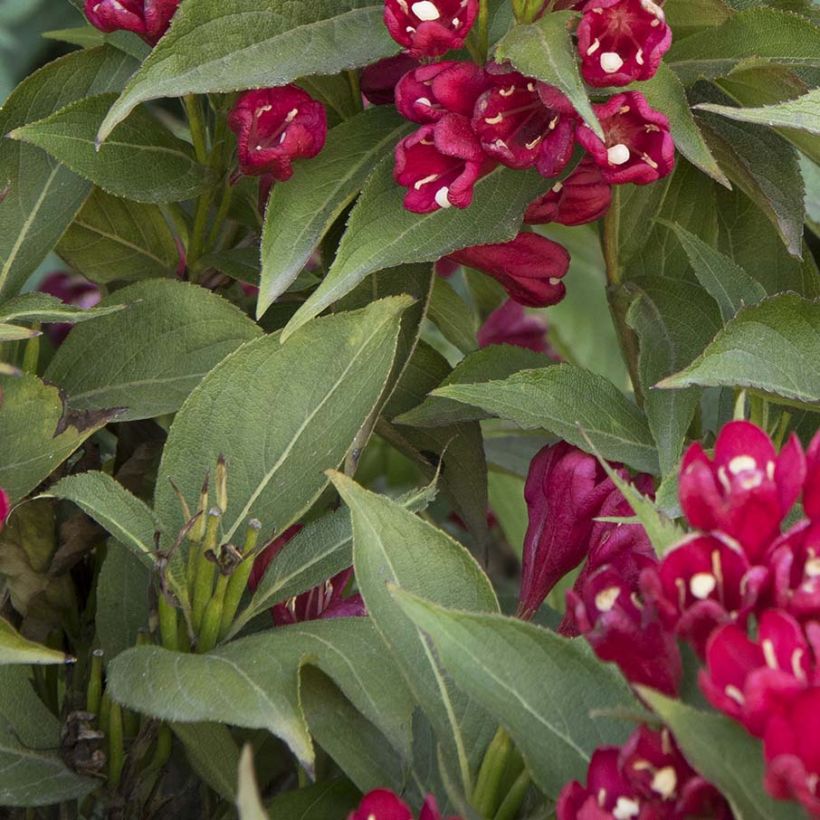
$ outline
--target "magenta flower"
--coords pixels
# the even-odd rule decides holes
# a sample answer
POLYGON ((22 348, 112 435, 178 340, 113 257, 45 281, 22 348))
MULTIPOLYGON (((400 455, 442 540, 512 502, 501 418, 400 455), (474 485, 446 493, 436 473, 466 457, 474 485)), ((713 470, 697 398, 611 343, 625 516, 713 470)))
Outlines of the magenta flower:
POLYGON ((652 78, 656 73, 662 58, 671 45, 672 33, 666 22, 662 9, 652 0, 592 0, 584 9, 583 17, 577 28, 578 46, 581 57, 581 69, 584 80, 590 85, 596 87, 619 86, 652 78))
MULTIPOLYGON (((413 814, 408 805, 393 792, 386 789, 376 789, 364 796, 358 808, 349 814, 347 820, 413 820, 413 814)), ((439 810, 437 802, 434 795, 430 794, 426 797, 418 820, 461 820, 454 816, 443 818, 439 810)))
POLYGON ((0 531, 2 531, 11 509, 11 504, 10 499, 7 493, 4 489, 0 488, 0 531))
POLYGON ((85 0, 85 13, 88 20, 95 28, 107 33, 121 30, 132 31, 152 46, 158 42, 167 30, 181 0, 85 0))
POLYGON ((392 38, 403 47, 414 57, 434 57, 463 46, 478 14, 479 0, 385 0, 384 22, 392 38))
POLYGON ((541 316, 527 313, 519 303, 508 299, 491 313, 477 333, 478 346, 482 348, 492 345, 507 344, 532 350, 536 352, 546 353, 554 357, 546 337, 547 325, 541 316))
POLYGON ((572 154, 577 117, 571 104, 565 96, 555 88, 513 72, 492 72, 494 86, 482 94, 476 103, 472 119, 472 125, 481 142, 482 147, 487 154, 508 167, 521 169, 535 166, 544 177, 553 178, 566 166, 572 154))
MULTIPOLYGON (((86 279, 81 275, 64 272, 56 272, 47 276, 41 283, 37 289, 41 292, 56 297, 66 304, 85 309, 89 309, 97 305, 101 299, 102 295, 98 286, 86 279)), ((70 331, 73 325, 66 323, 55 323, 46 326, 45 333, 54 346, 60 346, 70 331)))
POLYGON ((766 562, 771 572, 771 586, 767 599, 771 604, 790 614, 802 622, 820 619, 820 522, 803 519, 773 543, 766 557, 766 562))
POLYGON ((820 432, 817 432, 812 440, 807 451, 807 469, 803 492, 803 504, 806 515, 813 520, 820 520, 820 432))
POLYGON ((588 152, 601 170, 604 181, 613 184, 648 184, 668 175, 673 170, 675 149, 669 130, 669 122, 666 116, 650 107, 643 95, 637 92, 627 92, 612 97, 606 103, 593 106, 605 134, 605 142, 601 141, 586 124, 579 124, 576 133, 577 140, 588 152))
POLYGON ((293 174, 293 159, 314 157, 323 149, 327 133, 327 119, 324 106, 294 84, 280 87, 249 91, 240 96, 229 116, 228 123, 237 136, 237 152, 242 173, 248 175, 271 174, 276 181, 287 181, 293 174))
POLYGON ((395 103, 396 87, 400 80, 409 72, 418 67, 419 63, 416 59, 406 54, 402 53, 394 56, 385 58, 364 68, 361 73, 360 80, 361 92, 368 102, 374 105, 389 105, 395 103))
POLYGON ((641 801, 634 788, 624 776, 619 765, 620 748, 616 747, 601 747, 593 753, 588 770, 586 788, 576 780, 566 785, 559 795, 556 807, 556 820, 604 820, 608 818, 636 818, 640 816, 641 801))
POLYGON ((599 220, 608 210, 612 200, 611 186, 604 181, 600 169, 590 158, 584 158, 566 179, 558 182, 546 193, 530 204, 525 214, 525 223, 530 224, 543 224, 554 222, 569 226, 575 226, 599 220))
POLYGON ((537 234, 522 232, 513 240, 506 243, 475 246, 450 254, 449 258, 464 266, 476 269, 496 279, 505 289, 511 298, 522 305, 533 307, 544 307, 556 304, 563 299, 566 289, 561 280, 569 270, 570 256, 563 246, 537 234))
POLYGON ((480 146, 466 118, 457 114, 448 113, 438 123, 425 125, 398 143, 395 150, 394 179, 408 190, 404 198, 404 208, 415 213, 427 213, 453 206, 466 209, 472 201, 474 184, 493 167, 480 146))
POLYGON ((811 651, 800 624, 790 616, 777 610, 767 610, 760 617, 757 641, 750 640, 745 631, 733 624, 727 624, 714 631, 708 642, 706 652, 707 668, 699 672, 699 683, 704 694, 714 707, 742 723, 754 735, 761 736, 771 715, 785 702, 807 687, 814 674, 811 651))
MULTIPOLYGON (((339 573, 318 586, 292 598, 286 603, 277 604, 272 607, 271 613, 276 625, 281 626, 313 620, 362 616, 366 615, 365 604, 359 593, 344 598, 344 591, 353 574, 353 567, 339 573)), ((271 543, 256 557, 248 583, 251 592, 255 591, 272 560, 301 529, 303 525, 293 525, 271 543)))
POLYGON ((699 443, 693 444, 684 455, 680 476, 680 498, 683 511, 692 525, 704 530, 719 530, 739 541, 751 561, 757 561, 773 538, 778 535, 781 523, 798 498, 806 472, 806 462, 799 440, 793 434, 778 456, 770 439, 763 430, 746 421, 735 421, 724 426, 717 437, 713 460, 708 457, 699 443))
POLYGON ((406 119, 423 124, 437 122, 447 113, 454 113, 470 118, 476 101, 487 85, 488 79, 483 69, 474 63, 465 61, 442 61, 421 66, 405 74, 396 86, 396 108, 406 119))

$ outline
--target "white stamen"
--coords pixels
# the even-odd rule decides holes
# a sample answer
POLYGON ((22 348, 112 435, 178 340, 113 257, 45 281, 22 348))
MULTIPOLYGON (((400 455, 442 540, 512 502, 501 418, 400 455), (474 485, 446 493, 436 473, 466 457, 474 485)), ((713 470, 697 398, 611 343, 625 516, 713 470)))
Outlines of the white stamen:
POLYGON ((425 185, 432 181, 436 180, 439 176, 437 174, 433 174, 418 180, 414 184, 414 189, 419 190, 425 185))
POLYGON ((265 105, 258 108, 255 113, 256 117, 258 117, 265 113, 266 113, 272 110, 272 105, 265 105))
POLYGON ((820 558, 814 557, 807 561, 805 565, 804 572, 805 575, 810 578, 815 578, 820 576, 820 558))
POLYGON ((600 47, 600 41, 597 37, 587 50, 587 56, 592 56, 600 47))
POLYGON ((432 103, 427 97, 421 97, 416 100, 416 104, 428 107, 432 107, 432 103))
POLYGON ((607 149, 607 159, 610 164, 618 166, 623 164, 629 161, 631 155, 628 147, 623 144, 617 144, 607 149))
POLYGON ((439 19, 441 15, 435 4, 429 0, 421 0, 412 4, 411 9, 415 16, 424 21, 434 21, 439 19))
POLYGON ((415 28, 411 26, 407 26, 405 30, 406 32, 411 34, 415 33, 416 29, 415 28))
POLYGON ((600 64, 603 71, 608 74, 617 73, 623 65, 624 61, 617 52, 603 52, 600 57, 600 64))
POLYGON ((761 646, 766 664, 771 669, 778 669, 779 667, 773 643, 770 639, 766 639, 761 642, 761 646))
POLYGON ((489 118, 485 118, 485 123, 492 125, 498 124, 503 121, 503 114, 499 112, 496 116, 489 118))
POLYGON ((406 0, 397 0, 398 3, 401 8, 405 13, 409 13, 409 11, 406 0))
POLYGON ((621 592, 620 587, 615 586, 604 589, 595 596, 595 604, 598 610, 602 612, 610 612, 614 606, 617 599, 621 592))
POLYGON ((792 673, 794 677, 801 681, 806 681, 806 675, 802 665, 803 649, 795 649, 792 655, 791 659, 792 673))
POLYGON ((286 116, 286 122, 290 123, 295 119, 299 112, 299 108, 295 108, 290 110, 286 116))
POLYGON ((653 160, 649 155, 644 152, 640 158, 648 165, 655 170, 659 169, 658 163, 653 160))
POLYGON ((770 481, 774 480, 775 472, 775 463, 771 460, 766 463, 766 473, 767 477, 770 481))
POLYGON ((618 799, 616 805, 612 811, 612 815, 615 820, 628 820, 640 814, 640 805, 637 800, 621 796, 618 799))
POLYGON ((693 596, 700 600, 704 600, 713 592, 717 585, 717 580, 712 574, 703 572, 692 576, 689 583, 690 590, 693 596))
POLYGON ((529 82, 526 87, 528 91, 532 93, 533 92, 535 91, 535 86, 533 83, 529 82))
POLYGON ((643 10, 651 14, 656 18, 652 23, 653 26, 657 25, 666 18, 661 7, 651 0, 641 0, 641 5, 643 10))
POLYGON ((636 61, 639 66, 643 66, 645 62, 643 49, 639 49, 636 55, 636 61))
POLYGON ((667 766, 657 771, 654 776, 651 785, 651 789, 665 800, 669 799, 675 795, 677 784, 677 774, 673 766, 667 766))
POLYGON ((556 193, 561 193, 559 192, 563 189, 564 185, 561 181, 555 183, 551 190, 556 193))
POLYGON ((727 685, 724 690, 725 694, 741 706, 745 705, 745 698, 741 691, 736 687, 732 685, 727 685))
POLYGON ((507 97, 512 95, 515 91, 515 85, 513 85, 508 88, 499 90, 499 94, 503 97, 507 97))
POLYGON ((435 196, 435 201, 441 208, 445 209, 451 207, 451 203, 448 198, 449 192, 449 188, 445 186, 438 190, 435 196))
POLYGON ((560 119, 560 115, 556 115, 549 123, 548 126, 549 130, 554 130, 558 123, 560 119))
POLYGON ((549 284, 555 286, 561 283, 561 278, 551 277, 548 280, 549 284))
POLYGON ((256 151, 261 151, 263 150, 263 146, 261 144, 257 144, 255 148, 256 151))
POLYGON ((461 22, 458 17, 454 17, 452 21, 452 27, 456 29, 460 26, 461 22))
POLYGON ((536 146, 540 144, 543 138, 542 136, 538 136, 534 140, 530 142, 525 144, 525 147, 529 150, 533 150, 536 146))
POLYGON ((757 461, 752 457, 748 455, 740 455, 731 459, 728 465, 728 469, 734 476, 741 472, 749 470, 754 470, 758 469, 757 461))

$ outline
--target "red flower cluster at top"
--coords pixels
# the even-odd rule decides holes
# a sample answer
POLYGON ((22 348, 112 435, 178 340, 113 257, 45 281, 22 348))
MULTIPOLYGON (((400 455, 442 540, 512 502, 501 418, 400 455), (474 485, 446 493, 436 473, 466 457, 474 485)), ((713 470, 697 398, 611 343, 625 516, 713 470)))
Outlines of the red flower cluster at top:
MULTIPOLYGON (((348 820, 413 820, 413 814, 409 806, 394 793, 386 789, 376 789, 365 795, 357 809, 348 815, 348 820)), ((453 816, 445 818, 440 813, 436 799, 433 795, 427 795, 418 820, 461 820, 457 817, 453 816)))
POLYGON ((85 0, 85 14, 90 23, 101 31, 108 33, 120 30, 130 31, 138 35, 150 45, 155 45, 166 32, 181 0, 85 0))

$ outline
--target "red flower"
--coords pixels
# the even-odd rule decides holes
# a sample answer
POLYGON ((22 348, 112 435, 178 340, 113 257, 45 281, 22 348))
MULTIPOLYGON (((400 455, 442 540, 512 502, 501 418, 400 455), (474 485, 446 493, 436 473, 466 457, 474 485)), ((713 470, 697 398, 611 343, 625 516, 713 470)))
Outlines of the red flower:
POLYGON ((455 252, 449 258, 458 263, 478 270, 497 279, 513 300, 530 307, 544 307, 559 303, 567 292, 561 280, 568 271, 570 258, 565 248, 559 244, 534 233, 519 233, 515 239, 506 243, 475 246, 455 252))
POLYGON ((11 507, 10 499, 6 491, 0 488, 0 530, 1 532, 9 515, 11 507))
POLYGON ((449 112, 471 117, 477 99, 487 85, 487 76, 482 68, 471 62, 461 61, 442 61, 421 66, 405 74, 396 86, 396 108, 406 119, 423 124, 436 122, 449 112))
POLYGON ((478 14, 479 0, 385 0, 384 20, 391 37, 415 57, 434 57, 462 47, 478 14))
POLYGON ((807 471, 803 491, 803 504, 806 515, 813 520, 820 520, 820 432, 818 432, 811 441, 807 453, 807 471))
POLYGON ((655 75, 663 55, 671 46, 672 32, 666 23, 662 9, 651 0, 592 0, 584 9, 583 17, 577 28, 578 46, 581 57, 581 69, 584 80, 591 86, 601 87, 626 85, 634 81, 648 80, 655 75))
POLYGON ((271 174, 278 181, 287 181, 293 175, 292 160, 315 157, 324 147, 327 131, 327 119, 324 106, 294 84, 280 87, 249 91, 239 98, 229 116, 228 123, 237 136, 237 148, 241 172, 247 175, 271 174))
POLYGON ((676 694, 682 674, 682 663, 675 636, 661 620, 653 601, 640 599, 635 588, 622 577, 614 567, 605 565, 588 577, 580 593, 573 590, 567 591, 567 609, 571 610, 579 629, 600 659, 616 663, 624 677, 632 683, 650 686, 669 695, 676 694))
POLYGON ((714 458, 710 460, 699 443, 693 444, 683 458, 680 477, 680 498, 683 511, 692 525, 704 530, 719 530, 738 540, 752 561, 757 560, 771 541, 779 532, 781 522, 797 500, 806 472, 805 458, 799 442, 793 434, 779 456, 765 432, 747 421, 735 421, 724 426, 716 440, 714 458))
POLYGON ((735 541, 719 533, 711 535, 693 534, 665 555, 658 570, 647 570, 642 573, 641 586, 646 596, 654 601, 668 626, 676 628, 679 635, 692 643, 699 654, 703 655, 709 635, 721 624, 731 622, 745 623, 745 619, 755 606, 768 580, 768 570, 764 567, 752 567, 743 551, 735 541))
POLYGON ((604 104, 593 106, 605 134, 605 142, 601 141, 586 124, 579 124, 575 137, 589 153, 602 172, 603 179, 610 184, 648 184, 668 175, 674 167, 674 145, 669 130, 669 122, 665 115, 650 108, 644 96, 637 92, 628 92, 614 96, 604 104))
POLYGON ((85 14, 90 23, 99 30, 108 33, 120 30, 130 31, 138 35, 150 45, 155 45, 167 30, 181 0, 85 0, 85 14))
MULTIPOLYGON (((63 272, 56 272, 49 275, 43 280, 38 288, 40 292, 54 296, 66 304, 86 309, 90 309, 98 304, 102 297, 99 287, 80 275, 63 272)), ((48 337, 55 346, 59 346, 64 340, 73 326, 67 323, 55 323, 47 326, 45 332, 48 337)))
MULTIPOLYGON (((343 617, 364 616, 366 612, 363 600, 358 593, 346 598, 342 595, 353 573, 353 568, 341 572, 314 588, 292 598, 287 603, 274 605, 271 610, 275 625, 280 626, 320 619, 343 617)), ((272 560, 301 529, 303 525, 292 526, 272 542, 256 557, 248 583, 248 587, 252 592, 256 590, 272 560)))
POLYGON ((547 325, 541 316, 526 313, 521 305, 509 298, 488 316, 477 334, 477 340, 481 348, 492 345, 507 344, 524 348, 554 356, 546 339, 547 325))
POLYGON ((782 609, 802 622, 820 619, 820 522, 804 519, 777 540, 769 550, 766 561, 770 569, 772 582, 769 599, 772 605, 782 609))
POLYGON ((618 747, 601 747, 593 752, 588 771, 586 788, 576 781, 566 785, 559 795, 556 807, 556 820, 606 820, 606 818, 623 818, 627 820, 640 817, 641 801, 634 788, 626 779, 620 769, 619 760, 620 751, 618 747))
POLYGON ((455 114, 447 114, 437 123, 423 126, 414 133, 400 141, 396 146, 394 176, 397 183, 409 189, 403 201, 405 209, 417 213, 427 213, 453 206, 466 209, 472 201, 474 185, 491 167, 465 117, 455 114))
POLYGON ((514 72, 498 73, 497 68, 493 78, 496 86, 484 92, 478 99, 471 123, 486 153, 508 167, 521 169, 535 166, 544 177, 551 178, 560 173, 571 157, 577 117, 571 104, 561 92, 554 88, 514 72))
POLYGON ((609 209, 612 197, 611 186, 604 181, 600 170, 594 162, 585 157, 563 182, 556 182, 552 189, 533 202, 526 211, 524 221, 528 224, 543 224, 554 222, 569 226, 575 226, 595 221, 602 217, 609 209))
POLYGON ((699 680, 702 691, 714 707, 743 723, 750 732, 758 736, 762 735, 767 721, 785 699, 789 699, 806 687, 813 673, 811 652, 800 624, 788 615, 776 610, 768 610, 761 615, 757 641, 749 640, 745 631, 733 624, 726 624, 715 631, 708 642, 706 652, 707 669, 700 671, 699 680))
MULTIPOLYGON (((376 789, 364 796, 358 808, 349 814, 347 820, 413 820, 413 815, 408 805, 389 789, 376 789)), ((457 817, 443 818, 438 808, 437 802, 434 796, 431 794, 426 797, 418 820, 461 820, 457 817)))
POLYGON ((820 687, 814 687, 800 693, 768 720, 764 737, 764 752, 767 764, 765 779, 766 789, 776 798, 798 800, 814 818, 820 815, 820 687))
POLYGON ((418 67, 418 60, 406 54, 403 53, 380 60, 362 70, 360 78, 360 87, 363 95, 372 105, 387 105, 394 104, 397 84, 407 73, 418 67))

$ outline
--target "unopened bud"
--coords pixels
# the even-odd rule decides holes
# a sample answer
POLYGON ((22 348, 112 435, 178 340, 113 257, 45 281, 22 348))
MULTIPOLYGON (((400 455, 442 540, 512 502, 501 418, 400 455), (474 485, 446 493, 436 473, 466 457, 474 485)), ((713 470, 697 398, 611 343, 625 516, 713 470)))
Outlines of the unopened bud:
POLYGON ((216 486, 217 504, 224 514, 227 509, 228 504, 227 485, 227 465, 224 455, 220 454, 217 462, 216 473, 216 486))
POLYGON ((198 509, 200 515, 189 534, 189 539, 193 542, 199 543, 205 537, 206 521, 206 512, 208 508, 209 500, 209 474, 206 473, 200 494, 198 509))

